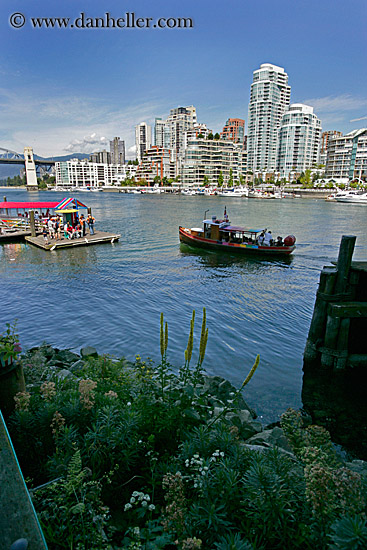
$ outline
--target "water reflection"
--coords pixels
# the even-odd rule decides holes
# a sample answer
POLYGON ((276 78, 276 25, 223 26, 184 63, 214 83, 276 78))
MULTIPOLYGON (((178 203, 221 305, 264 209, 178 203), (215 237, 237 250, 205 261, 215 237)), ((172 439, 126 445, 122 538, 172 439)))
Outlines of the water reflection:
POLYGON ((241 266, 245 267, 247 271, 256 271, 257 269, 261 269, 265 266, 277 266, 290 267, 293 261, 293 257, 275 258, 270 258, 266 256, 259 256, 253 257, 241 255, 234 253, 214 251, 193 248, 186 244, 180 242, 180 252, 183 257, 190 257, 197 258, 203 267, 220 267, 241 266))

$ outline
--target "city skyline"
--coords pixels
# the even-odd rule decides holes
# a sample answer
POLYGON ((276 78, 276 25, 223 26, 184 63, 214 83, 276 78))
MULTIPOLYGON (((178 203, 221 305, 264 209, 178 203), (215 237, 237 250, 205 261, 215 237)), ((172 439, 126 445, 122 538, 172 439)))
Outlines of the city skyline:
POLYGON ((349 6, 339 0, 298 4, 285 0, 276 3, 264 0, 255 4, 234 0, 225 6, 205 0, 169 3, 158 0, 153 4, 145 0, 134 5, 113 1, 104 6, 93 0, 82 6, 68 0, 54 7, 42 0, 36 6, 21 0, 17 6, 7 0, 1 5, 0 110, 0 146, 20 151, 29 144, 38 155, 47 156, 80 152, 85 154, 108 148, 109 141, 116 135, 126 142, 126 159, 134 158, 135 126, 144 121, 153 128, 155 117, 167 118, 171 109, 189 105, 196 106, 198 121, 220 133, 228 117, 245 119, 248 130, 248 109, 253 72, 265 62, 284 67, 291 87, 290 103, 302 103, 312 106, 324 130, 339 130, 345 133, 367 126, 367 77, 363 69, 366 49, 366 6, 364 1, 356 0, 349 6), (108 11, 114 18, 132 10, 143 17, 191 17, 195 26, 190 29, 32 29, 29 22, 31 17, 78 17, 81 11, 98 18, 108 11), (22 28, 16 30, 9 25, 9 16, 15 12, 24 13, 28 23, 22 28))

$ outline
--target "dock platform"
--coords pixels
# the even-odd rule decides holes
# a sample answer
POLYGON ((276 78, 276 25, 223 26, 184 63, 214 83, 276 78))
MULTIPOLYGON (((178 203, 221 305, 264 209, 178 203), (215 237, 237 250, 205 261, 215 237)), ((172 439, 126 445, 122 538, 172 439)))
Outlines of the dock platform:
POLYGON ((100 231, 96 231, 93 235, 88 234, 82 237, 74 239, 68 239, 62 236, 61 240, 52 239, 48 239, 48 242, 45 242, 43 235, 34 237, 30 236, 25 237, 26 242, 27 242, 45 250, 53 251, 53 250, 61 248, 69 248, 79 246, 86 246, 108 242, 112 243, 118 241, 121 235, 108 233, 100 231))

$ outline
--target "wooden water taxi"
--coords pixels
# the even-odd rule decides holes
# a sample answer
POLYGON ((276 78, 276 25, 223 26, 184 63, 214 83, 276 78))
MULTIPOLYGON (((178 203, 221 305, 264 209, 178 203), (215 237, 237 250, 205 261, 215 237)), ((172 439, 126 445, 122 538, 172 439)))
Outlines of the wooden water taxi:
POLYGON ((266 229, 249 229, 232 225, 229 221, 225 210, 224 219, 217 219, 215 215, 210 219, 204 219, 203 224, 203 228, 186 228, 179 226, 179 238, 181 242, 194 247, 248 255, 285 256, 290 255, 296 248, 295 244, 296 239, 293 235, 289 235, 283 239, 280 236, 273 240, 271 232, 266 229))

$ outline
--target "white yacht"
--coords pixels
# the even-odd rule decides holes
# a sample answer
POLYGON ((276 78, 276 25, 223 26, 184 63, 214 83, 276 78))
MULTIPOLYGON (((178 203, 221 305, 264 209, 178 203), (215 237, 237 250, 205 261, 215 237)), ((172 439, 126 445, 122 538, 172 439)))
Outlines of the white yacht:
POLYGON ((367 192, 363 193, 356 191, 351 191, 347 194, 340 194, 340 196, 339 197, 337 193, 334 199, 338 202, 357 204, 363 204, 367 205, 367 192))

